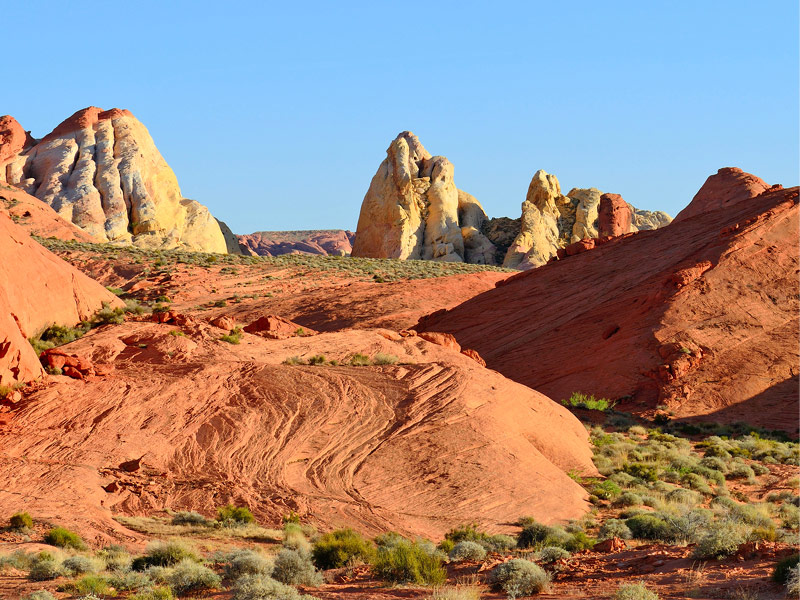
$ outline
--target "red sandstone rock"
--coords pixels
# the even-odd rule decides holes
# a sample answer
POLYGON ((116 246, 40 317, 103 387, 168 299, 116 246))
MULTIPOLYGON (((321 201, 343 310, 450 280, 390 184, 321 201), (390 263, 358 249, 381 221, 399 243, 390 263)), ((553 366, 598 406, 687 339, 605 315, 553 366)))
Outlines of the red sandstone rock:
POLYGON ((305 327, 276 315, 266 315, 251 323, 243 328, 245 332, 261 336, 270 339, 285 339, 300 335, 313 335, 317 333, 309 328, 305 327))
POLYGON ((742 201, 751 199, 770 189, 769 185, 761 179, 736 167, 726 167, 718 170, 717 174, 710 176, 686 208, 675 217, 674 222, 684 220, 706 212, 720 209, 742 201))
MULTIPOLYGON (((642 413, 666 403, 678 418, 694 416, 722 422, 743 421, 767 428, 797 430, 798 282, 798 188, 773 191, 678 220, 664 228, 615 239, 599 248, 504 280, 498 287, 440 315, 421 320, 416 329, 451 332, 463 346, 476 349, 490 367, 559 401, 578 390, 613 399, 627 398, 620 408, 642 413), (668 358, 661 358, 661 346, 676 343, 679 351, 670 350, 668 358)), ((699 195, 695 201, 706 207, 710 200, 699 195)))
POLYGON ((209 321, 211 325, 227 331, 233 330, 236 325, 236 321, 234 317, 225 315, 221 315, 209 321))
POLYGON ((355 233, 350 231, 342 230, 310 230, 308 231, 267 231, 237 236, 239 244, 254 254, 265 256, 275 256, 299 253, 342 256, 351 254, 355 233))
POLYGON ((476 350, 469 349, 462 349, 460 354, 467 356, 475 361, 482 366, 486 368, 486 363, 476 350))
MULTIPOLYGON (((595 239, 583 239, 569 245, 564 248, 564 252, 565 256, 573 256, 585 252, 594 248, 595 246, 595 239)), ((563 256, 559 256, 559 258, 564 258, 563 256)))
POLYGON ((597 543, 592 548, 594 552, 606 553, 619 552, 627 549, 627 545, 625 541, 619 538, 615 537, 597 543))
POLYGON ((433 331, 425 331, 417 334, 423 339, 432 343, 452 349, 457 352, 461 352, 461 347, 454 336, 448 333, 437 332, 433 331))
POLYGON ((621 196, 617 194, 606 193, 601 196, 598 212, 598 237, 611 236, 619 236, 630 232, 631 229, 632 217, 630 208, 621 196))
MULTIPOLYGON (((12 157, 22 151, 28 138, 23 128, 13 117, 7 115, 0 117, 0 165, 7 161, 12 157)), ((5 175, 0 173, 0 181, 5 181, 5 175)))

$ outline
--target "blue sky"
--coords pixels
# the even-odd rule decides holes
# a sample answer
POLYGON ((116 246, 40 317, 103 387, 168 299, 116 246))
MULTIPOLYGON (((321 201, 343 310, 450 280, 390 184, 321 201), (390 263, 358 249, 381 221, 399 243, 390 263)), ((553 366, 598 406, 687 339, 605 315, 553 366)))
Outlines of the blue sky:
POLYGON ((677 214, 711 173, 724 166, 740 166, 771 183, 798 184, 798 5, 796 1, 586 2, 299 2, 46 2, 33 0, 3 2, 6 64, 0 114, 11 114, 39 138, 76 110, 88 106, 128 108, 148 127, 160 150, 175 171, 184 195, 202 202, 239 234, 258 230, 355 228, 361 201, 390 141, 403 129, 413 130, 432 154, 446 155, 455 166, 456 185, 478 197, 490 215, 518 217, 532 174, 542 168, 557 175, 565 192, 573 187, 594 187, 619 194, 638 207, 677 214))

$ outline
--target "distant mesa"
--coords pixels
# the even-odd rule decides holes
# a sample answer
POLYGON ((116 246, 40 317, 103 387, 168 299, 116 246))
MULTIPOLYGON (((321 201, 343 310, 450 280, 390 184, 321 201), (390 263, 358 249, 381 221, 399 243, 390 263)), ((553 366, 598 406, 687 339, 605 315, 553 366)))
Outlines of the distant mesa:
POLYGON ((237 236, 242 253, 266 256, 279 256, 289 254, 301 254, 347 256, 351 254, 355 233, 345 230, 302 230, 300 231, 263 231, 250 234, 237 236))
MULTIPOLYGON (((398 135, 388 148, 387 155, 373 178, 362 204, 352 256, 383 258, 417 259, 497 265, 526 270, 545 264, 570 244, 598 237, 601 219, 599 214, 602 192, 594 188, 574 188, 565 196, 556 177, 540 169, 533 175, 519 220, 503 217, 490 219, 477 199, 455 186, 453 165, 443 156, 431 156, 413 133, 406 131, 398 135)), ((613 205, 614 236, 666 226, 672 220, 666 213, 640 210, 624 202, 621 197, 614 195, 617 199, 613 205)))
POLYGON ((157 149, 147 129, 127 110, 113 109, 105 111, 95 106, 77 112, 40 140, 35 140, 10 116, 0 117, 0 182, 6 182, 43 201, 62 217, 78 226, 95 240, 155 249, 178 249, 222 253, 238 247, 227 243, 223 232, 206 207, 193 200, 183 198, 175 175, 157 149))

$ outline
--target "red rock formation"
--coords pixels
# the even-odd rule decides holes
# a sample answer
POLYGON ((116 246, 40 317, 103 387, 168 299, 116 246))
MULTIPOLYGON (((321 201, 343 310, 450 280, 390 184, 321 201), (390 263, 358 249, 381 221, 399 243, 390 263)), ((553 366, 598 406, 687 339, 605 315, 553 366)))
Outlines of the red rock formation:
POLYGON ((299 253, 342 256, 351 254, 355 233, 350 231, 342 230, 310 230, 308 231, 266 231, 237 236, 240 245, 257 255, 268 256, 276 256, 299 253))
POLYGON ((113 306, 123 306, 121 301, 97 283, 75 269, 37 243, 5 214, 0 212, 0 382, 4 385, 34 379, 42 374, 42 369, 28 339, 54 323, 71 326, 92 316, 106 302, 113 306))
POLYGON ((461 352, 461 347, 454 336, 448 333, 444 333, 431 331, 426 331, 419 334, 421 338, 432 343, 452 349, 457 352, 461 352))
POLYGON ((709 420, 738 421, 794 431, 797 427, 798 273, 798 189, 772 190, 755 197, 735 193, 743 180, 752 182, 757 178, 743 175, 732 179, 730 188, 720 189, 720 198, 740 198, 723 202, 702 192, 686 211, 694 217, 679 219, 668 227, 615 239, 589 251, 507 279, 494 290, 478 296, 449 311, 422 320, 416 329, 452 332, 460 344, 476 349, 491 367, 560 401, 577 391, 623 400, 623 408, 643 413, 665 403, 678 416, 704 415, 709 420))
POLYGON ((50 206, 38 199, 16 188, 0 184, 0 212, 6 212, 14 222, 31 234, 46 238, 53 237, 64 240, 94 243, 99 241, 56 213, 50 206))
POLYGON ((270 339, 284 339, 300 335, 314 335, 316 332, 309 328, 305 328, 296 323, 275 315, 266 315, 249 324, 243 328, 245 332, 261 336, 270 339))
POLYGON ((63 121, 40 141, 44 142, 49 141, 80 130, 93 127, 98 122, 104 120, 110 120, 125 116, 133 118, 133 114, 129 110, 113 108, 109 110, 104 110, 97 107, 91 106, 78 111, 63 121))
POLYGON ((598 231, 599 237, 612 236, 618 236, 629 233, 631 230, 632 214, 629 206, 620 195, 616 194, 605 193, 601 196, 598 211, 598 231))
MULTIPOLYGON (((28 137, 22 126, 12 117, 7 115, 0 117, 0 164, 4 163, 12 157, 21 152, 26 144, 28 137)), ((6 180, 4 174, 0 174, 0 181, 6 180)))
POLYGON ((716 174, 709 176, 690 204, 675 217, 675 221, 679 221, 749 199, 756 197, 770 188, 763 180, 736 167, 726 167, 718 170, 716 174))

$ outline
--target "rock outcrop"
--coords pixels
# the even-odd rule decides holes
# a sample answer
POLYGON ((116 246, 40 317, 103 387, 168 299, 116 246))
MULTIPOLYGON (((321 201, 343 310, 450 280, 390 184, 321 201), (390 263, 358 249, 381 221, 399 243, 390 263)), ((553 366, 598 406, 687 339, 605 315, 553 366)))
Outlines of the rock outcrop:
POLYGON ((265 256, 277 256, 289 254, 303 254, 345 256, 351 255, 355 233, 345 230, 306 230, 304 231, 267 231, 257 232, 247 235, 238 235, 238 242, 244 253, 265 256))
POLYGON ((598 225, 598 233, 599 237, 616 237, 631 232, 632 218, 632 212, 630 207, 619 194, 603 194, 600 200, 597 219, 598 225))
POLYGON ((93 106, 77 112, 36 143, 20 134, 21 127, 8 116, 0 124, 0 179, 18 187, 49 205, 62 217, 78 226, 97 240, 153 248, 180 248, 199 251, 226 253, 227 249, 222 231, 205 206, 182 197, 176 177, 157 149, 147 129, 127 110, 113 109, 106 111, 93 106))
MULTIPOLYGON (((490 219, 477 199, 455 186, 452 165, 442 156, 431 156, 412 132, 402 132, 392 143, 363 201, 352 256, 406 259, 422 259, 496 265, 519 269, 527 269, 542 266, 568 245, 598 236, 598 215, 601 193, 597 188, 574 188, 565 196, 556 177, 541 170, 536 172, 530 184, 520 219, 502 217, 490 219)), ((639 210, 631 206, 629 222, 623 233, 660 227, 671 222, 667 213, 639 210)))
POLYGON ((494 255, 491 244, 476 226, 486 218, 481 205, 471 196, 458 190, 454 183, 454 167, 444 156, 431 156, 413 133, 407 131, 399 134, 387 150, 387 157, 381 164, 372 181, 362 204, 352 255, 358 257, 412 259, 463 262, 468 248, 470 256, 477 260, 486 260, 494 255), (461 216, 465 219, 462 225, 461 216))
POLYGON ((477 350, 490 367, 559 401, 578 391, 621 401, 621 409, 646 414, 662 403, 679 417, 700 417, 722 421, 744 421, 761 427, 797 430, 798 279, 798 189, 768 188, 753 176, 727 169, 712 177, 684 212, 692 217, 677 218, 669 227, 606 240, 587 252, 575 247, 571 258, 500 281, 496 289, 482 294, 451 310, 423 319, 416 329, 452 333, 460 344, 477 350))
POLYGON ((86 276, 34 241, 25 230, 14 224, 7 214, 0 211, 0 310, 0 386, 30 380, 42 375, 42 367, 28 339, 52 324, 71 326, 92 316, 105 302, 112 306, 122 306, 122 302, 98 283, 86 276))

